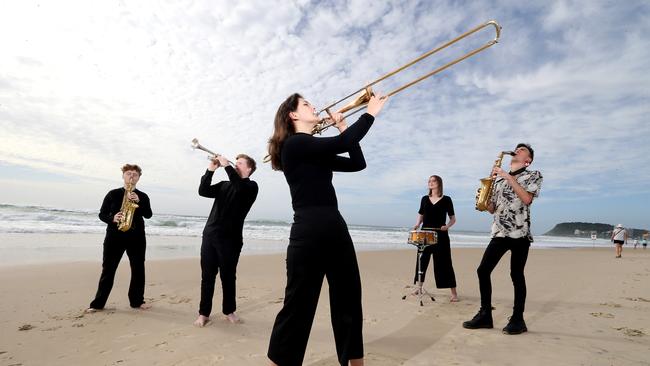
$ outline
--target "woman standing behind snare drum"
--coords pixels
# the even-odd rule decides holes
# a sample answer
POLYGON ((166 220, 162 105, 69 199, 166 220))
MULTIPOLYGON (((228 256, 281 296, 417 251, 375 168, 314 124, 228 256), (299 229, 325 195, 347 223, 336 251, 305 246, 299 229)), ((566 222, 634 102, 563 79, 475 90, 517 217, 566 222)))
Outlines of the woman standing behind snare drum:
POLYGON ((451 302, 457 302, 456 282, 451 257, 450 242, 448 231, 456 222, 452 199, 448 196, 443 196, 443 183, 441 178, 436 175, 432 175, 428 181, 429 194, 422 197, 420 207, 416 221, 416 225, 412 229, 417 230, 421 224, 423 229, 436 229, 437 235, 437 244, 428 246, 424 250, 421 257, 422 282, 418 282, 417 263, 415 277, 414 281, 417 285, 418 289, 422 287, 431 256, 433 256, 434 275, 437 288, 451 288, 451 302), (450 223, 445 223, 448 215, 450 223))

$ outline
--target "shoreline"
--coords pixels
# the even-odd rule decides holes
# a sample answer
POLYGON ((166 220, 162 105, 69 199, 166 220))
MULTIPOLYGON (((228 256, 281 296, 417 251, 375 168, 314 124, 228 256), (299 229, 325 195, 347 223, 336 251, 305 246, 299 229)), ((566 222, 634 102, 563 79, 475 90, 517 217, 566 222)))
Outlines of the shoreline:
MULTIPOLYGON (((0 233, 0 267, 15 264, 29 264, 62 263, 72 261, 87 261, 100 262, 102 257, 104 233, 0 233)), ((147 260, 193 258, 198 258, 200 254, 201 236, 147 235, 147 260)), ((265 254, 284 254, 288 245, 288 238, 283 240, 269 239, 258 239, 244 238, 242 256, 265 254)), ((536 241, 532 243, 531 249, 579 249, 614 248, 610 243, 575 243, 568 245, 560 238, 555 239, 540 243, 536 241)), ((353 238, 356 252, 396 250, 402 251, 415 250, 413 246, 406 243, 382 242, 364 242, 353 238)), ((489 237, 481 238, 473 244, 454 241, 452 236, 452 250, 472 248, 484 249, 489 241, 489 237)), ((632 246, 624 246, 624 251, 632 246)))

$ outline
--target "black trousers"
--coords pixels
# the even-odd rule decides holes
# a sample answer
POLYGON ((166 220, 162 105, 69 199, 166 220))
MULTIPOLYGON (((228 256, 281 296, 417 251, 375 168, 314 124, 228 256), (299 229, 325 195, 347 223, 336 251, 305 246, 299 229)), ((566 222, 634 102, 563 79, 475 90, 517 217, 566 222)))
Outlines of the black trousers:
MULTIPOLYGON (((438 233, 438 242, 434 245, 427 246, 422 253, 420 260, 420 269, 422 273, 420 280, 424 282, 426 273, 431 257, 433 257, 433 268, 434 276, 437 288, 456 288, 456 283, 455 274, 452 263, 450 244, 448 233, 440 231, 438 233)), ((416 255, 416 261, 414 283, 418 281, 418 264, 416 255)))
POLYGON ((513 316, 523 316, 525 306, 526 292, 526 286, 524 270, 528 255, 530 245, 530 241, 526 238, 492 238, 484 253, 483 257, 477 271, 479 280, 481 299, 481 307, 485 309, 491 309, 491 299, 492 289, 490 275, 504 254, 509 250, 511 251, 510 274, 514 288, 514 299, 513 316))
POLYGON ((146 240, 144 236, 138 237, 129 237, 117 239, 107 237, 104 242, 103 249, 103 257, 102 270, 95 299, 90 303, 90 307, 96 309, 103 309, 107 301, 113 286, 115 274, 125 250, 129 259, 131 270, 131 277, 128 295, 130 306, 134 308, 141 306, 144 302, 145 274, 145 262, 146 240))
POLYGON ((222 311, 225 315, 232 313, 236 310, 236 269, 243 244, 241 238, 236 238, 225 235, 209 234, 210 235, 203 234, 201 250, 201 269, 202 273, 201 284, 201 298, 199 310, 199 314, 208 317, 211 313, 216 278, 217 274, 220 274, 223 298, 222 299, 222 311))
POLYGON ((355 251, 346 224, 336 208, 321 208, 302 209, 296 212, 291 230, 286 262, 287 272, 287 282, 283 307, 276 317, 271 336, 268 355, 272 361, 281 366, 290 366, 302 364, 321 289, 323 278, 326 277, 329 285, 331 323, 333 328, 338 358, 341 365, 347 365, 349 360, 363 358, 361 286, 360 276, 355 251))

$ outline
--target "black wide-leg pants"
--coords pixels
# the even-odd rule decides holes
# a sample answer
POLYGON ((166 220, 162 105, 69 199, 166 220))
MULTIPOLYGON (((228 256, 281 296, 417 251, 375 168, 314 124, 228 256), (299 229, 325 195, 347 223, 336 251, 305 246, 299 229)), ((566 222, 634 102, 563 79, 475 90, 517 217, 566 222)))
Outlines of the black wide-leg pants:
POLYGON ((283 307, 276 317, 269 345, 268 356, 272 361, 281 366, 290 366, 302 364, 321 289, 323 278, 327 278, 329 289, 331 319, 339 362, 343 365, 347 365, 349 360, 363 357, 361 286, 360 276, 355 251, 346 224, 336 208, 320 208, 301 209, 296 211, 291 231, 286 263, 287 271, 287 282, 283 307))
POLYGON ((484 253, 483 257, 477 271, 479 282, 481 298, 481 307, 485 309, 491 309, 491 301, 492 289, 490 275, 504 254, 509 250, 511 251, 510 270, 510 274, 514 288, 514 299, 513 316, 523 316, 527 291, 524 272, 525 265, 527 261, 530 245, 528 238, 506 238, 492 238, 484 253))
POLYGON ((145 276, 145 263, 146 241, 144 235, 131 237, 125 236, 121 239, 110 238, 106 238, 103 245, 103 257, 102 270, 95 299, 90 303, 90 307, 96 309, 103 309, 107 301, 113 286, 116 272, 120 261, 125 251, 129 259, 131 270, 131 277, 128 294, 130 306, 134 308, 141 306, 144 302, 145 276))
POLYGON ((236 309, 236 270, 241 251, 243 244, 241 238, 233 238, 225 235, 211 234, 203 235, 201 250, 201 269, 202 273, 201 284, 201 299, 199 309, 199 314, 208 317, 211 313, 216 277, 219 273, 222 285, 222 312, 227 315, 233 313, 236 309))
MULTIPOLYGON (((433 268, 434 276, 437 288, 456 288, 456 282, 455 273, 453 267, 451 254, 450 241, 448 233, 443 231, 438 231, 438 242, 433 245, 426 246, 421 255, 420 262, 420 271, 422 272, 420 281, 424 282, 426 273, 431 257, 433 257, 433 268)), ((414 283, 418 281, 418 264, 416 255, 416 261, 414 283)))

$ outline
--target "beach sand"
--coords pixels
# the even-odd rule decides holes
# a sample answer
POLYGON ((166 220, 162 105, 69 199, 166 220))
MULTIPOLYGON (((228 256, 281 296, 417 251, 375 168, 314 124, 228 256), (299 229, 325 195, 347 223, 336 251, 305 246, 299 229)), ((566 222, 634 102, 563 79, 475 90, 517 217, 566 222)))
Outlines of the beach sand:
MULTIPOLYGON (((479 306, 478 282, 475 271, 484 249, 452 249, 460 302, 450 303, 448 289, 434 289, 431 269, 427 275, 426 287, 435 295, 436 301, 426 301, 421 307, 415 298, 402 299, 413 273, 415 249, 358 253, 363 285, 364 336, 367 365, 646 365, 650 363, 650 252, 627 246, 621 259, 614 259, 614 249, 531 249, 526 269, 528 296, 525 317, 530 332, 512 337, 501 332, 511 311, 513 294, 508 272, 509 253, 502 259, 492 276, 495 329, 467 330, 460 325, 475 314, 479 306)), ((275 316, 281 307, 286 280, 284 255, 242 255, 238 269, 238 313, 245 323, 231 324, 222 319, 220 285, 216 289, 213 319, 204 329, 193 326, 199 302, 200 271, 198 258, 148 261, 145 299, 154 306, 149 310, 133 310, 128 307, 127 291, 130 271, 125 257, 121 263, 106 311, 90 314, 83 313, 95 292, 101 266, 99 261, 9 266, 0 266, 0 328, 0 365, 265 365, 269 337, 275 316)), ((315 366, 337 365, 329 314, 329 299, 325 280, 304 363, 315 366)))

